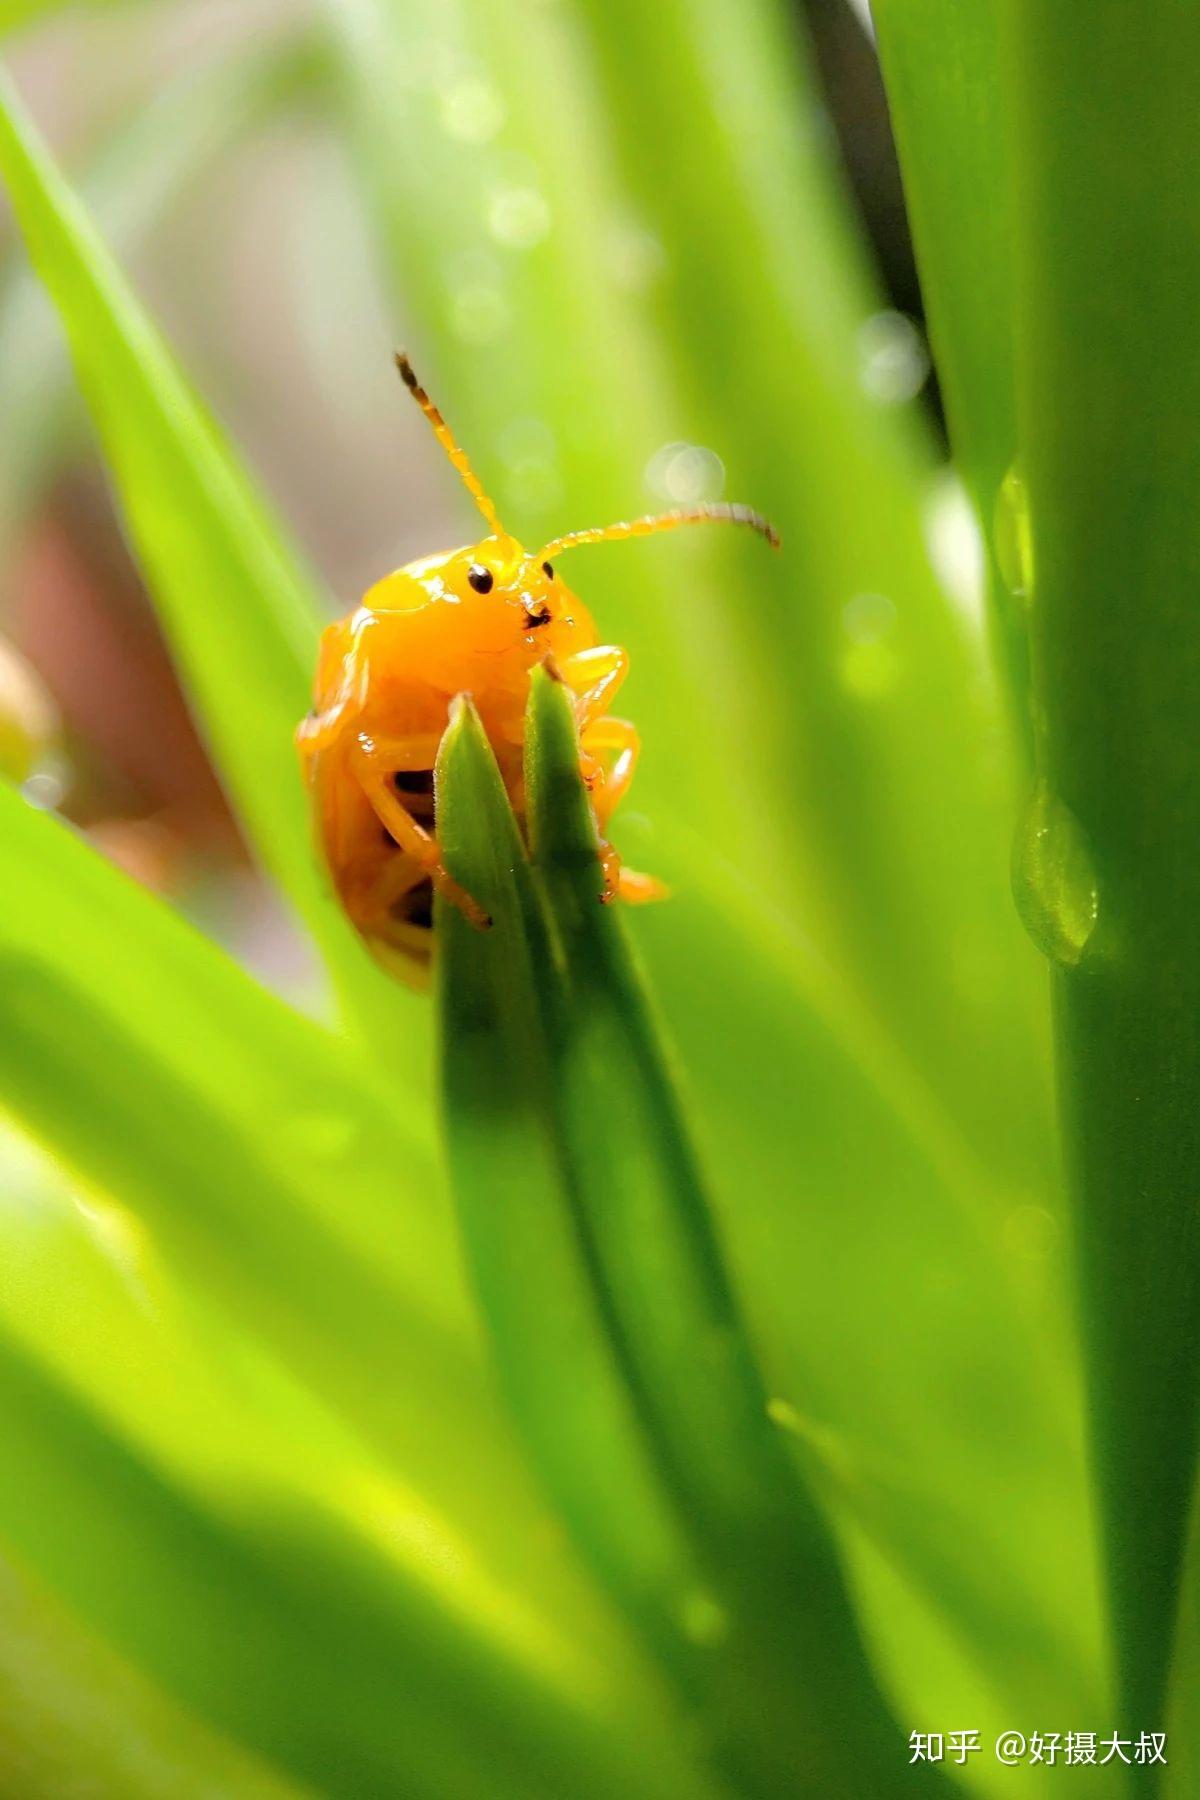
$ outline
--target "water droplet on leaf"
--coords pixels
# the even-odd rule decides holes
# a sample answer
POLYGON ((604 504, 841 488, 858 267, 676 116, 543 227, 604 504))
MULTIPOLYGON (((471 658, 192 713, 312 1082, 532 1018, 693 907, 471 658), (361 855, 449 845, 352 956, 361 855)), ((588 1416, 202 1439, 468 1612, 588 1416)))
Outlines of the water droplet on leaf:
POLYGON ((1013 856, 1013 892, 1020 917, 1035 944, 1048 957, 1066 967, 1077 966, 1095 928, 1099 912, 1099 891, 1087 835, 1071 811, 1043 780, 1037 786, 1018 829, 1013 856))
POLYGON ((22 784, 22 792, 26 800, 39 811, 55 811, 62 803, 66 795, 68 785, 63 764, 52 761, 34 771, 22 784))
POLYGON ((930 360, 922 335, 912 320, 894 310, 885 310, 867 319, 859 330, 860 381, 864 391, 872 398, 885 404, 896 405, 913 399, 920 391, 929 373, 930 360))
POLYGON ((1004 477, 997 498, 994 521, 995 553, 1002 577, 1011 595, 1026 607, 1031 604, 1034 590, 1034 563, 1031 518, 1025 481, 1019 462, 1015 462, 1004 477))

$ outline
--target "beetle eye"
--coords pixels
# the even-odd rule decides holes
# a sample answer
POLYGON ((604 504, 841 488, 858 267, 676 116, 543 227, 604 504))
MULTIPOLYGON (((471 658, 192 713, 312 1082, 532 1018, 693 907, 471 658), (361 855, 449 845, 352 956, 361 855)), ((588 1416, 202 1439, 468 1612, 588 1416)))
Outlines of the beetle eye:
POLYGON ((468 582, 475 591, 482 594, 489 592, 493 586, 494 578, 492 572, 480 564, 472 564, 468 571, 468 582))
POLYGON ((549 579, 553 579, 554 575, 554 570, 552 564, 548 561, 544 561, 542 565, 543 572, 549 579))

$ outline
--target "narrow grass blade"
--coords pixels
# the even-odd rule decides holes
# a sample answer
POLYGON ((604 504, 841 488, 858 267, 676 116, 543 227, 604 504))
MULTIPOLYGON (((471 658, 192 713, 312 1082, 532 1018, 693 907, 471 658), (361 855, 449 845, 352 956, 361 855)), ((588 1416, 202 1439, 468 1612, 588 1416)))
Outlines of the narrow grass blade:
POLYGON ((992 630, 1013 691, 1016 728, 1028 735, 1028 652, 1019 535, 1021 527, 1013 334, 1012 194, 1007 118, 1000 91, 997 0, 875 0, 873 15, 920 270, 922 292, 955 456, 991 552, 992 630))
POLYGON ((408 1052, 415 1080, 423 1063, 418 1048, 426 1016, 415 999, 389 987, 373 968, 318 873, 307 807, 292 745, 293 726, 307 709, 322 600, 216 428, 188 387, 59 173, 50 162, 11 87, 0 84, 0 175, 7 184, 34 263, 60 311, 144 572, 226 785, 255 848, 317 937, 351 1005, 375 1027, 396 1061, 408 1052))
POLYGON ((1000 482, 1015 457, 1017 432, 1013 345, 1012 203, 1006 118, 1000 92, 998 0, 875 0, 873 16, 921 271, 922 290, 957 462, 979 507, 983 525, 990 526, 1000 482))
POLYGON ((562 1203, 563 1153, 556 1119, 550 1019, 561 1003, 556 972, 516 826, 478 717, 460 700, 443 741, 437 770, 439 834, 448 866, 491 915, 492 929, 482 935, 451 907, 441 906, 438 923, 443 1075, 450 1162, 471 1261, 508 1393, 552 1492, 611 1580, 634 1593, 638 1617, 654 1619, 690 1580, 690 1561, 654 1484, 632 1403, 623 1389, 581 1251, 578 1223, 562 1203))
MULTIPOLYGON (((799 1770, 825 1795, 906 1792, 905 1756, 868 1670, 827 1530, 796 1479, 766 1409, 655 1035, 612 916, 602 908, 594 829, 579 775, 575 726, 558 684, 539 676, 530 702, 527 782, 537 866, 565 975, 565 990, 523 867, 523 851, 481 728, 463 707, 439 768, 443 842, 456 876, 493 910, 494 932, 481 937, 443 908, 442 997, 451 1142, 470 1138, 473 1109, 485 1094, 509 1124, 502 1178, 480 1154, 451 1149, 478 1281, 520 1418, 544 1467, 557 1459, 554 1387, 560 1420, 582 1390, 622 1393, 641 1434, 642 1453, 694 1570, 691 1589, 650 1594, 670 1611, 648 1622, 635 1571, 644 1529, 605 1444, 585 1440, 556 1486, 588 1484, 604 1514, 604 1542, 625 1542, 624 1586, 634 1585, 639 1616, 706 1704, 717 1762, 756 1796, 793 1793, 799 1770), (573 1316, 591 1321, 569 1361, 541 1309, 529 1310, 530 1276, 548 1249, 577 1293, 573 1316)), ((596 1550, 596 1528, 576 1506, 573 1520, 596 1550)))
POLYGON ((1031 620, 1036 701, 1045 720, 1039 755, 1042 779, 1016 851, 1017 891, 1034 934, 1052 959, 1062 1119, 1075 1202, 1098 1475, 1104 1516, 1123 1723, 1136 1731, 1160 1728, 1200 1433, 1200 1212, 1200 882, 1196 696, 1200 689, 1200 511, 1197 506, 1200 361, 1193 300, 1200 280, 1200 218, 1182 174, 1200 158, 1200 12, 1164 1, 1132 10, 1115 0, 1090 7, 1084 31, 1068 9, 1031 0, 1004 0, 1005 103, 1013 123, 1014 178, 1022 200, 1015 250, 1022 447, 1029 480, 1035 571, 1031 620))

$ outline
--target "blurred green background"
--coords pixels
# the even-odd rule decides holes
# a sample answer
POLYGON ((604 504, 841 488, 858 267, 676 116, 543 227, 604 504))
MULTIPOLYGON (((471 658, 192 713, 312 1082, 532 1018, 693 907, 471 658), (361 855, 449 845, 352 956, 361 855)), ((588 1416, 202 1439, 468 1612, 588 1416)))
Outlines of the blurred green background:
MULTIPOLYGON (((1098 909, 1108 970, 1131 967, 1089 871, 1120 864, 1071 744, 1105 739, 1106 716, 1060 714, 1082 481, 1055 459, 1073 314, 1052 277, 1086 172, 1049 219, 1065 143, 1084 172, 1125 47, 1114 19, 1097 26, 1095 80, 1048 157, 1055 96, 1032 83, 1028 8, 889 0, 878 20, 938 367, 931 366, 870 20, 840 0, 358 0, 127 4, 0 7, 13 92, 0 162, 18 216, 0 215, 0 705, 24 802, 5 794, 0 1019, 5 1106, 0 1382, 0 1793, 114 1795, 871 1796, 957 1783, 984 1794, 1152 1792, 1158 1769, 999 1764, 997 1734, 1158 1731, 1185 1691, 1192 1627, 1172 1638, 1194 1455, 1191 1292, 1171 1293, 1138 1377, 1145 1312, 1106 1311, 1137 1181, 1110 1184, 1082 1312, 1099 1379, 1100 1480, 1089 1474, 1072 1253, 1054 1118, 1048 968, 1012 904, 1011 844, 1026 923, 1052 962, 1069 1044, 1067 1162, 1087 1210, 1105 1129, 1133 1091, 1118 1061, 1107 1092, 1074 1075, 1127 1017, 1087 962, 1098 909), (768 1492, 786 1462, 823 1599, 795 1643, 765 1605, 742 1641, 688 1560, 696 1548, 608 1414, 613 1345, 589 1336, 594 1289, 524 1199, 564 1200, 534 1130, 456 1072, 452 982, 439 1105, 434 1002, 391 988, 349 939, 317 876, 291 744, 320 620, 347 610, 382 572, 473 534, 472 510, 390 369, 400 342, 523 540, 693 500, 743 500, 777 522, 783 553, 717 530, 581 553, 569 579, 633 662, 621 707, 642 729, 645 756, 614 840, 674 893, 627 923, 665 1041, 738 1307, 709 1323, 760 1371, 764 1438, 721 1415, 722 1359, 688 1310, 671 1206, 694 1192, 686 1154, 644 1173, 636 1086, 561 1105, 613 1249, 620 1364, 651 1431, 714 1447, 679 1478, 700 1548, 756 1593, 757 1563, 710 1522, 739 1441, 768 1492), (913 1769, 909 1732, 979 1731, 979 1753, 913 1769), (1037 495, 1055 496, 1036 566, 1053 571, 1030 636, 1037 495), (659 1194, 667 1211, 608 1208, 603 1193, 659 1194), (1084 850, 1055 807, 1065 791, 1094 839, 1084 850), (659 1309, 678 1334, 642 1364, 659 1309), (1104 1370, 1134 1369, 1107 1418, 1104 1370)), ((1180 1221, 1192 1184, 1186 1077, 1159 1198, 1180 1221)), ((1143 270, 1186 232, 1149 175, 1143 270)), ((1137 853, 1178 827, 1131 798, 1137 853)), ((1189 1067, 1195 1039, 1181 1003, 1162 1067, 1189 1067)), ((1180 1699, 1167 1792, 1191 1792, 1180 1699)), ((610 1071, 641 1019, 637 995, 610 1027, 610 1071)), ((1116 182, 1079 228, 1101 242, 1116 182)), ((1124 275, 1093 268, 1119 317, 1124 275)), ((1185 918, 1172 862, 1155 888, 1185 918)))

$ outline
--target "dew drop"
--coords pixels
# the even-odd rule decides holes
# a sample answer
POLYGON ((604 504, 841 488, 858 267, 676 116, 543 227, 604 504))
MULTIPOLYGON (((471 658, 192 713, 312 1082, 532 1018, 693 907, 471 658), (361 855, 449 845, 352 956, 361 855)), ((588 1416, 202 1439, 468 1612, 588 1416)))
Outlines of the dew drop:
POLYGON ((1018 829, 1013 852, 1012 877, 1015 902, 1023 923, 1037 947, 1048 957, 1066 967, 1077 966, 1094 931, 1099 913, 1099 893, 1090 848, 1081 824, 1044 781, 1037 785, 1018 829))
POLYGON ((911 320, 899 312, 886 310, 866 319, 859 332, 860 382, 869 397, 888 405, 901 404, 914 398, 920 391, 929 373, 930 361, 921 333, 911 320))
POLYGON ((545 197, 536 187, 523 185, 502 188, 493 194, 487 209, 487 227, 494 240, 510 250, 529 250, 541 243, 548 236, 551 226, 551 212, 545 197))
POLYGON ((724 488, 726 468, 716 451, 705 446, 677 441, 665 444, 651 456, 645 468, 644 481, 650 492, 674 505, 686 505, 720 499, 724 488))
POLYGON ((479 76, 467 74, 460 76, 444 86, 439 95, 439 111, 442 125, 448 136, 458 141, 476 146, 486 144, 496 137, 505 121, 505 108, 503 98, 491 84, 479 76))
POLYGON ((1019 462, 1014 462, 1004 477, 998 493, 994 519, 994 539, 996 559, 1003 579, 1011 595, 1027 608, 1031 604, 1034 590, 1034 567, 1032 529, 1026 484, 1019 462))
POLYGON ((22 784, 22 794, 29 803, 40 811, 54 811, 60 807, 67 794, 68 782, 65 766, 59 760, 50 760, 32 772, 22 784))

